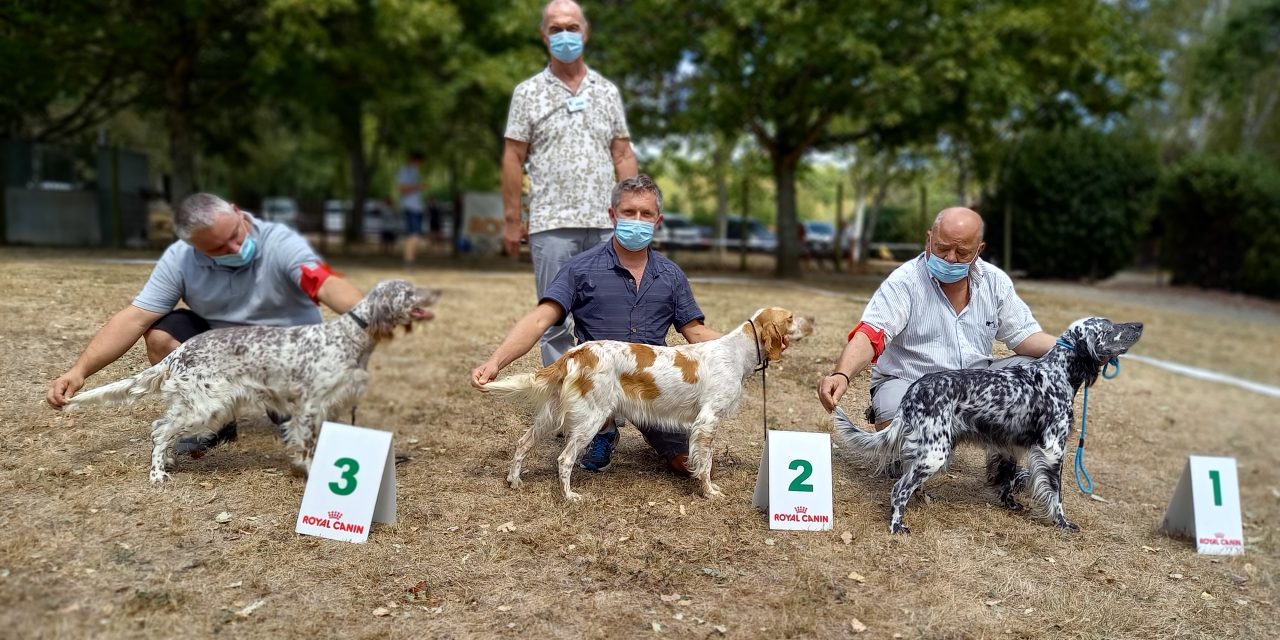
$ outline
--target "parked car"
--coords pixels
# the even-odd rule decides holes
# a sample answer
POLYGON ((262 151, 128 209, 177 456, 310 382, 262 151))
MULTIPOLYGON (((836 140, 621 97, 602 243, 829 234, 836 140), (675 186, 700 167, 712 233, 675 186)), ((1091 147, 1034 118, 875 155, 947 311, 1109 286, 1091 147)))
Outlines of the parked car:
POLYGON ((258 214, 260 218, 266 221, 281 223, 291 227, 297 230, 299 221, 299 209, 295 199, 288 197, 269 197, 264 199, 258 214))
MULTIPOLYGON (((387 204, 375 199, 366 199, 362 222, 363 231, 367 241, 376 243, 383 240, 384 230, 391 239, 401 232, 395 214, 387 204)), ((351 201, 331 199, 324 203, 324 229, 327 234, 340 235, 345 231, 347 213, 351 208, 351 201)))
POLYGON ((677 213, 665 213, 663 217, 663 221, 660 227, 655 231, 655 243, 658 248, 683 249, 704 249, 709 248, 710 244, 702 235, 698 226, 694 224, 687 216, 677 213))
POLYGON ((816 256, 828 256, 832 254, 835 240, 835 230, 832 224, 819 221, 803 221, 805 236, 805 246, 810 254, 816 256))
MULTIPOLYGON (((760 221, 753 219, 747 219, 746 224, 748 230, 746 239, 748 251, 771 253, 777 250, 777 238, 775 234, 767 229, 760 221)), ((742 218, 738 217, 731 217, 727 220, 726 237, 723 242, 723 246, 728 250, 732 251, 740 247, 741 230, 743 225, 742 218)))

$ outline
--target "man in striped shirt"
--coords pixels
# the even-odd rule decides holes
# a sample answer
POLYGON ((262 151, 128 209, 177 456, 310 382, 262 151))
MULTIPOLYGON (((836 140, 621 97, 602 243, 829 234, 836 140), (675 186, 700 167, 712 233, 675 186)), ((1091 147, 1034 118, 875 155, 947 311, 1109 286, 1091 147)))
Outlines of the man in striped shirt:
POLYGON ((851 378, 873 363, 871 378, 871 402, 866 419, 882 430, 897 413, 901 399, 912 382, 931 372, 970 368, 1000 368, 1032 361, 1050 351, 1056 338, 1042 331, 1026 304, 1017 296, 1009 277, 1003 271, 978 257, 984 248, 982 219, 976 212, 961 207, 941 210, 927 235, 926 252, 896 269, 877 289, 836 362, 834 370, 818 382, 818 396, 825 410, 832 411, 850 385, 851 378), (993 339, 1003 343, 1018 355, 995 360, 992 354, 993 339))

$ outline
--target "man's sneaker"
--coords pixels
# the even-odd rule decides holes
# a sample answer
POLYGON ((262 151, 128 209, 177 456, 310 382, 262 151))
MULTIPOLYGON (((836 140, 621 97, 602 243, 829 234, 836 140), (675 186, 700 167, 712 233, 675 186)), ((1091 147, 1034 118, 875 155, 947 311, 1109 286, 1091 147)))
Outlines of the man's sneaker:
POLYGON ((198 436, 192 436, 178 440, 173 446, 173 452, 177 455, 188 455, 194 459, 200 458, 210 449, 219 444, 236 440, 238 436, 238 430, 236 421, 230 421, 215 433, 198 436))
POLYGON ((611 456, 619 436, 619 431, 614 429, 606 433, 597 433, 589 445, 586 453, 581 462, 582 467, 586 470, 594 472, 603 472, 610 463, 611 456))

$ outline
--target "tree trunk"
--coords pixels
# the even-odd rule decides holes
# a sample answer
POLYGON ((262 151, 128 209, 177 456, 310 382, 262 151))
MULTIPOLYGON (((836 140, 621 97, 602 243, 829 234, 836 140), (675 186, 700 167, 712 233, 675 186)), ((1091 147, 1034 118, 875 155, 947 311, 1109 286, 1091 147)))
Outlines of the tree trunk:
POLYGON ((197 188, 195 176, 195 131, 192 113, 190 59, 185 56, 174 61, 168 78, 166 123, 169 136, 169 152, 171 168, 171 202, 175 208, 189 195, 195 192, 197 188))
POLYGON ((859 239, 861 259, 866 260, 869 256, 869 243, 874 236, 877 225, 880 212, 887 195, 888 188, 890 180, 890 176, 886 173, 882 178, 874 197, 871 211, 867 218, 867 222, 862 237, 859 239))
POLYGON ((357 100, 343 109, 339 117, 343 131, 342 135, 346 143, 352 182, 352 206, 346 213, 347 217, 344 235, 344 241, 348 247, 358 245, 363 235, 363 222, 364 206, 368 191, 368 175, 362 122, 363 104, 357 100))
POLYGON ((732 149, 736 141, 725 135, 717 135, 713 155, 713 173, 715 185, 715 196, 716 200, 714 236, 716 240, 714 247, 717 263, 722 260, 725 254, 724 240, 727 233, 727 225, 729 205, 728 182, 727 173, 732 149))
POLYGON ((796 277, 800 275, 795 183, 800 154, 799 150, 793 150, 786 153, 774 153, 773 164, 776 194, 777 228, 778 245, 775 275, 781 278, 796 277))

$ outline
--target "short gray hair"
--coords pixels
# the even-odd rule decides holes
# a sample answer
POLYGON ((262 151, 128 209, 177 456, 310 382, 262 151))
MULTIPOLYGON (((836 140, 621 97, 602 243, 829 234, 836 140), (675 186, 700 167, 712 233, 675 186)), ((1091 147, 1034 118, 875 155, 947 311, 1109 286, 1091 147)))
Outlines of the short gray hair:
POLYGON ((573 4, 577 8, 582 19, 584 29, 589 29, 590 24, 585 15, 585 11, 577 1, 573 0, 551 0, 544 5, 541 16, 539 31, 544 32, 547 26, 547 22, 546 18, 548 10, 554 5, 559 4, 573 4))
POLYGON ((194 232, 211 226, 215 218, 224 214, 234 214, 235 210, 230 203, 215 195, 207 193, 196 193, 189 196, 182 201, 174 213, 174 232, 182 240, 189 241, 194 232))
POLYGON ((611 206, 616 213, 623 193, 649 193, 655 195, 658 214, 663 212, 663 195, 660 189, 650 177, 644 173, 619 181, 612 190, 611 199, 611 206))

